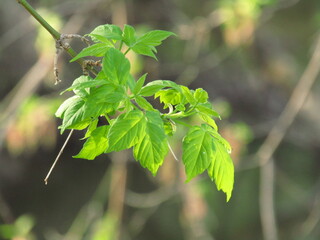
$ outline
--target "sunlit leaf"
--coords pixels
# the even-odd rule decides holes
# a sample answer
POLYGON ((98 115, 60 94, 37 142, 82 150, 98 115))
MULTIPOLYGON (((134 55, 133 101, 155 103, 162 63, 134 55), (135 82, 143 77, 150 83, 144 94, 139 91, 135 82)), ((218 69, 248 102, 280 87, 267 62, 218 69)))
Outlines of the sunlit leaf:
POLYGON ((81 52, 74 57, 74 58, 69 61, 72 62, 73 62, 81 58, 89 56, 102 57, 110 47, 113 47, 113 45, 105 43, 97 43, 81 50, 81 52))
POLYGON ((108 147, 108 142, 107 135, 110 127, 109 125, 105 125, 97 128, 91 132, 90 136, 86 141, 83 146, 82 150, 76 155, 72 157, 77 158, 81 158, 85 159, 92 160, 97 156, 103 153, 108 147))

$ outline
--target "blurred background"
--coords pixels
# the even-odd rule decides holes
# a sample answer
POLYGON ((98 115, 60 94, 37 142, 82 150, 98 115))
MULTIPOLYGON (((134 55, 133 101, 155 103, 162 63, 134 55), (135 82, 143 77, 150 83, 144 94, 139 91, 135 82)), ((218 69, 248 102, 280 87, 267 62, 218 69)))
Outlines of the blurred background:
MULTIPOLYGON (((195 88, 201 87, 208 91, 214 107, 223 117, 217 121, 222 135, 229 140, 233 148, 232 157, 236 168, 233 196, 229 202, 225 203, 225 197, 205 175, 186 183, 181 161, 177 162, 170 154, 155 178, 133 160, 131 150, 101 156, 93 161, 71 158, 82 148, 84 132, 79 131, 73 134, 46 187, 43 180, 68 135, 61 136, 57 128, 62 122, 54 117, 54 112, 67 96, 59 93, 83 72, 77 63, 69 63, 70 57, 62 53, 58 61, 61 83, 54 86, 53 64, 55 44, 51 37, 16 1, 2 0, 0 6, 0 203, 0 239, 29 240, 115 240, 164 240, 279 240, 320 240, 320 86, 318 74, 320 67, 320 0, 79 0, 29 0, 30 4, 38 10, 46 20, 62 33, 75 33, 83 35, 93 30, 97 25, 112 23, 121 26, 126 23, 134 26, 141 33, 154 29, 173 31, 178 36, 169 38, 158 50, 158 61, 131 54, 132 72, 137 78, 148 71, 148 80, 166 79, 195 88)), ((170 140, 177 157, 181 160, 181 139, 186 130, 178 128, 178 135, 170 140)), ((69 43, 78 51, 85 46, 78 39, 69 43)))

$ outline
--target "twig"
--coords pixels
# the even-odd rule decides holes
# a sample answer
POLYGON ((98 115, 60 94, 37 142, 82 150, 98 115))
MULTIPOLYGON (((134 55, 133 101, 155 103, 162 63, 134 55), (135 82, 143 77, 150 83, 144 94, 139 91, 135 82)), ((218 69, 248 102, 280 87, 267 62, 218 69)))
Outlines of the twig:
POLYGON ((276 218, 274 208, 274 181, 275 183, 274 174, 274 161, 272 158, 269 162, 261 167, 260 176, 260 215, 264 240, 277 240, 278 238, 276 222, 276 218))
POLYGON ((287 131, 295 119, 298 113, 301 109, 311 90, 311 88, 317 77, 319 73, 320 69, 320 34, 317 39, 315 48, 312 56, 305 70, 298 83, 294 89, 286 106, 265 140, 259 149, 256 155, 257 161, 252 162, 245 166, 241 167, 241 169, 248 169, 260 166, 262 166, 268 162, 280 144, 284 137, 287 131))
POLYGON ((170 151, 172 155, 176 161, 179 161, 172 148, 169 142, 168 141, 168 146, 170 151))
POLYGON ((48 182, 48 179, 51 173, 59 159, 62 153, 70 138, 74 130, 72 129, 69 134, 63 145, 60 150, 56 158, 49 171, 44 180, 45 184, 46 186, 48 182))

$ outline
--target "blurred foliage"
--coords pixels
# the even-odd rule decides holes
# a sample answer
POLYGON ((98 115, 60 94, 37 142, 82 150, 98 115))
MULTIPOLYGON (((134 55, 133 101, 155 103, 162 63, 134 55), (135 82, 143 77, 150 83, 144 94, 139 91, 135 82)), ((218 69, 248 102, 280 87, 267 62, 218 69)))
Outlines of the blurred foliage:
POLYGON ((35 222, 32 216, 28 215, 23 215, 16 219, 16 221, 12 224, 4 224, 0 225, 0 236, 5 239, 20 240, 32 240, 36 239, 34 235, 33 235, 31 231, 35 224, 35 222))
POLYGON ((46 97, 32 96, 24 102, 20 109, 14 122, 11 122, 8 133, 6 137, 6 143, 8 151, 13 155, 30 154, 34 153, 40 147, 47 148, 53 148, 56 143, 56 132, 54 128, 56 128, 56 124, 54 114, 61 101, 55 98, 51 99, 46 97))

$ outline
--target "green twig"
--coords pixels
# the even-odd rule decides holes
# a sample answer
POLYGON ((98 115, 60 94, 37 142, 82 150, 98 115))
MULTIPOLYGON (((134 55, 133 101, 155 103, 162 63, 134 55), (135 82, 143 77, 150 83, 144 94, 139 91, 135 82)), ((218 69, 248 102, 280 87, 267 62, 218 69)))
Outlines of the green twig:
MULTIPOLYGON (((23 6, 42 26, 49 32, 56 41, 59 41, 61 36, 61 34, 56 30, 44 19, 42 17, 26 0, 17 0, 17 2, 23 6)), ((73 58, 77 55, 77 52, 73 50, 70 46, 66 47, 62 45, 62 46, 67 53, 73 58)), ((84 59, 80 58, 76 61, 82 66, 83 65, 84 59)), ((91 69, 92 73, 96 75, 97 75, 97 71, 95 69, 91 69)))

